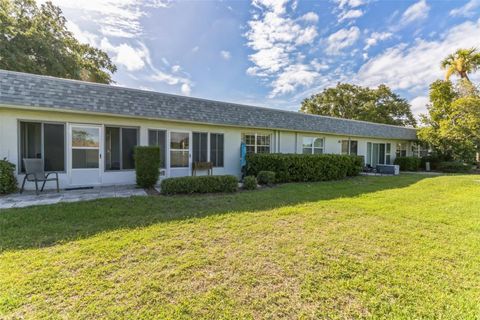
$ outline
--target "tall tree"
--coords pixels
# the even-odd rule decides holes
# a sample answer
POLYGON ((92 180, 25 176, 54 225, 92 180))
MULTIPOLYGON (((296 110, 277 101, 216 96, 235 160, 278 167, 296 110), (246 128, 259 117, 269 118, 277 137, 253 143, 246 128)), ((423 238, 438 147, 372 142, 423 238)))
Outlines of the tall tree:
POLYGON ((454 53, 449 55, 441 62, 441 66, 446 72, 445 77, 448 82, 451 76, 455 74, 461 78, 466 80, 470 83, 470 80, 467 73, 471 73, 477 70, 480 66, 480 52, 475 48, 468 49, 459 49, 454 53))
POLYGON ((474 91, 469 96, 460 91, 461 86, 456 86, 449 81, 436 80, 430 87, 430 104, 428 107, 428 115, 422 116, 422 121, 424 125, 418 132, 419 138, 430 145, 438 154, 445 158, 451 158, 468 162, 473 161, 475 154, 480 148, 480 96, 474 91))
POLYGON ((50 2, 37 6, 35 0, 0 0, 0 68, 8 70, 17 71, 104 83, 112 83, 111 75, 116 71, 116 67, 105 52, 86 44, 81 44, 66 27, 66 20, 61 10, 50 2))
POLYGON ((324 89, 322 92, 311 96, 303 101, 300 111, 306 113, 367 121, 404 126, 415 126, 416 122, 411 110, 410 106, 407 101, 391 91, 391 89, 385 85, 381 85, 377 88, 373 89, 346 83, 338 83, 336 87, 324 89))

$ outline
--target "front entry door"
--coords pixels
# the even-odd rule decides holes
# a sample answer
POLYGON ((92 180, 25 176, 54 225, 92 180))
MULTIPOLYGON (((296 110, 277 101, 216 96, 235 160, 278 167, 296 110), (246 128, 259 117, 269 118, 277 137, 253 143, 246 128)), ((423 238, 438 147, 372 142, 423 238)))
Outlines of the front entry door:
POLYGON ((94 125, 70 124, 69 129, 69 148, 70 152, 69 157, 70 182, 72 186, 93 186, 101 183, 102 153, 101 155, 102 145, 102 127, 94 125))
POLYGON ((169 163, 169 176, 172 177, 187 176, 191 175, 191 132, 169 132, 169 148, 170 152, 169 163))

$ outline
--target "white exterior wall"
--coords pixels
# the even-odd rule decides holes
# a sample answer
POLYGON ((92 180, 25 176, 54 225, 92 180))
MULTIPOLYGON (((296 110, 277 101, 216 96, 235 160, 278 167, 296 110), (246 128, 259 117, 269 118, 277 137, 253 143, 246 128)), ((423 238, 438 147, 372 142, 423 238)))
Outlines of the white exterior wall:
POLYGON ((298 135, 294 132, 279 131, 279 136, 280 138, 279 143, 280 141, 280 146, 279 153, 295 153, 296 151, 296 135, 298 135))
MULTIPOLYGON (((325 146, 324 153, 341 153, 341 141, 350 137, 313 133, 306 133, 272 130, 267 130, 187 123, 114 116, 85 114, 66 112, 4 108, 0 108, 0 159, 5 157, 12 163, 19 165, 19 121, 39 121, 81 124, 93 124, 105 126, 139 127, 139 145, 148 145, 148 129, 162 129, 168 132, 178 131, 224 133, 224 168, 214 168, 214 175, 230 174, 240 177, 240 147, 242 133, 262 133, 271 135, 271 152, 290 153, 302 153, 302 143, 303 137, 321 137, 325 139, 325 146)), ((126 184, 135 184, 135 170, 106 171, 102 170, 101 175, 101 185, 126 184)), ((351 137, 351 140, 358 140, 358 154, 366 157, 367 142, 374 142, 391 143, 391 149, 392 162, 395 158, 396 140, 386 140, 351 137)), ((68 166, 70 153, 71 153, 66 144, 66 172, 59 174, 61 188, 71 186, 68 166)), ((167 138, 167 168, 166 175, 170 177, 169 168, 169 142, 167 138)), ((24 176, 19 173, 18 178, 20 184, 24 176)), ((27 183, 27 188, 33 188, 32 183, 27 183)), ((105 150, 99 150, 103 154, 105 150)), ((105 161, 103 156, 101 161, 105 161)))
POLYGON ((324 138, 324 153, 329 154, 341 154, 342 140, 351 140, 358 141, 357 154, 361 156, 367 157, 367 142, 376 143, 391 143, 391 158, 392 164, 395 158, 396 146, 398 140, 388 139, 381 139, 360 137, 348 136, 330 135, 320 134, 302 133, 298 133, 298 142, 296 148, 296 153, 302 153, 303 146, 302 143, 304 137, 324 138))

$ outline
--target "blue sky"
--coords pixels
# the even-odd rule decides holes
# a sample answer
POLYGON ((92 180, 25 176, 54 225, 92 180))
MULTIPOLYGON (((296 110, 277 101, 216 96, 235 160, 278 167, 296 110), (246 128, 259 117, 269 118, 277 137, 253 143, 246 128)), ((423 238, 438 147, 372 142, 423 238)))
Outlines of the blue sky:
POLYGON ((423 0, 417 1, 347 0, 315 1, 275 0, 229 1, 120 0, 52 0, 64 11, 69 27, 78 39, 107 51, 119 68, 114 77, 116 85, 291 110, 298 110, 303 99, 341 81, 374 87, 384 83, 411 102, 415 115, 425 111, 429 83, 444 76, 439 64, 442 58, 459 47, 480 47, 480 0, 458 1, 441 1, 423 0))

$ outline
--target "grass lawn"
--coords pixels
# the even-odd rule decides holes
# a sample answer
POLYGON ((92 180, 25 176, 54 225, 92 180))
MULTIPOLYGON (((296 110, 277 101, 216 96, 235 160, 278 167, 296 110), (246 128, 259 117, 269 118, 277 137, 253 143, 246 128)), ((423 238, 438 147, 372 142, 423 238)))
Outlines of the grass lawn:
POLYGON ((337 182, 287 184, 265 190, 214 196, 144 197, 126 199, 106 199, 95 201, 0 211, 0 318, 204 318, 208 319, 245 318, 419 318, 480 319, 480 176, 433 176, 406 174, 399 177, 360 177, 337 182))

